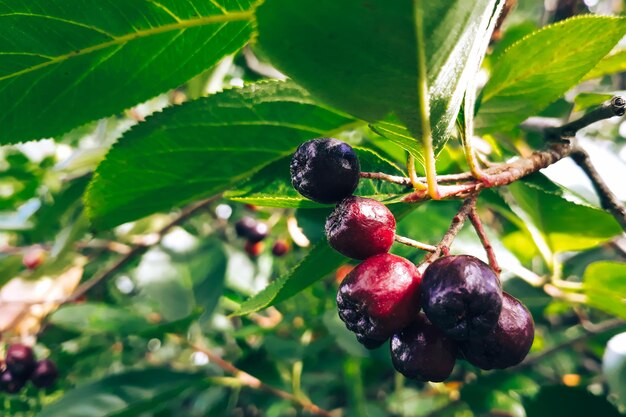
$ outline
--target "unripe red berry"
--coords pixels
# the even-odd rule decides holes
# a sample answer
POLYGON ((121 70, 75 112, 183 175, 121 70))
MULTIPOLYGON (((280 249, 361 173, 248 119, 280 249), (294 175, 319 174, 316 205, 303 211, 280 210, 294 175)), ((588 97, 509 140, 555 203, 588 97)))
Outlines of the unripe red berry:
POLYGON ((325 229, 328 242, 335 250, 348 257, 361 260, 382 253, 388 252, 394 242, 396 223, 394 216, 386 206, 376 200, 352 196, 341 201, 327 219, 325 229))
POLYGON ((58 377, 58 370, 54 362, 48 359, 45 359, 38 362, 30 378, 32 382, 36 387, 41 388, 46 388, 52 386, 58 377))
POLYGON ((254 242, 247 240, 249 241, 246 241, 244 249, 250 257, 255 258, 259 256, 263 251, 264 247, 264 243, 262 242, 254 242))
POLYGON ((504 292, 502 310, 496 326, 490 333, 480 339, 473 339, 463 342, 460 346, 463 357, 469 362, 478 367, 485 370, 496 369, 502 369, 516 365, 522 362, 531 348, 534 338, 534 323, 531 313, 519 300, 504 292))
POLYGON ((355 333, 358 340, 369 348, 375 341, 381 344, 393 334, 404 328, 416 318, 420 309, 419 302, 419 294, 421 277, 415 265, 403 258, 392 254, 384 253, 367 259, 350 272, 340 285, 337 296, 337 300, 339 316, 345 323, 347 328, 355 333))
POLYGON ((457 348, 456 342, 448 338, 421 313, 417 320, 409 326, 393 336, 391 340, 391 357, 395 369, 406 377, 423 381, 441 382, 448 378, 452 371, 456 362, 457 348))
POLYGON ((290 166, 292 185, 303 196, 320 203, 336 203, 352 194, 356 189, 360 176, 360 166, 356 153, 348 144, 333 138, 317 138, 301 144, 293 155, 290 166))
POLYGON ((8 347, 6 354, 5 362, 7 369, 13 376, 23 378, 28 378, 32 372, 35 366, 35 360, 32 348, 22 344, 13 344, 8 347))
POLYGON ((25 267, 29 269, 33 270, 37 268, 45 261, 46 257, 46 251, 40 247, 33 247, 28 250, 23 256, 22 262, 25 267))
POLYGON ((290 248, 289 243, 283 240, 279 240, 277 241, 276 241, 272 248, 272 252, 274 256, 279 257, 281 257, 285 255, 289 252, 290 248))

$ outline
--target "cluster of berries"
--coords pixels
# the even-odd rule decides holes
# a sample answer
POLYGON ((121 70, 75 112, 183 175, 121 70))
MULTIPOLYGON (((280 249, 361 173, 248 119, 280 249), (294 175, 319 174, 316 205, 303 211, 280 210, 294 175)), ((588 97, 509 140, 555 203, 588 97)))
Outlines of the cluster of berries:
MULTIPOLYGON (((249 216, 244 216, 235 223, 235 229, 237 236, 246 239, 246 242, 244 248, 248 255, 254 258, 260 255, 264 248, 264 240, 269 236, 270 230, 269 226, 266 223, 258 221, 254 218, 249 216)), ((280 239, 276 241, 272 247, 272 253, 274 256, 281 257, 288 253, 290 248, 289 243, 284 240, 280 239)))
POLYGON ((500 280, 489 266, 475 257, 465 255, 442 257, 431 264, 422 276, 416 266, 407 259, 387 253, 395 240, 396 220, 388 208, 375 200, 353 196, 360 177, 360 166, 356 153, 348 144, 332 138, 319 138, 303 143, 296 151, 290 164, 293 187, 304 196, 321 203, 337 203, 325 226, 328 243, 344 256, 363 261, 347 275, 340 285, 337 296, 339 316, 361 344, 370 349, 377 348, 391 337, 391 354, 394 367, 407 377, 437 382, 445 380, 451 373, 457 358, 462 358, 483 369, 505 368, 520 363, 530 350, 534 336, 534 325, 531 314, 522 303, 502 290, 500 280))
POLYGON ((12 394, 19 392, 26 384, 29 379, 36 388, 45 388, 49 387, 54 383, 58 376, 58 371, 54 362, 48 359, 37 361, 31 348, 22 344, 12 344, 7 348, 4 364, 4 368, 0 373, 0 390, 12 394))

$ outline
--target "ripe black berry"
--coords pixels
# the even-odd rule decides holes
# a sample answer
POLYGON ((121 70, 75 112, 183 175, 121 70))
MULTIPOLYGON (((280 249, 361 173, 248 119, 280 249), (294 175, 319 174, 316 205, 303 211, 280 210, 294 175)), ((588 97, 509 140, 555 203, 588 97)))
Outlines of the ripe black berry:
POLYGON ((497 324, 502 306, 502 293, 500 281, 491 268, 479 259, 468 255, 441 257, 428 267, 424 275, 421 287, 421 300, 424 311, 432 323, 440 328, 448 336, 457 340, 482 337, 489 333, 497 324))
POLYGON ((360 166, 356 153, 348 144, 333 138, 317 138, 301 144, 293 155, 290 166, 292 184, 297 191, 304 196, 319 203, 336 203, 352 194, 358 185, 360 173, 360 166))
POLYGON ((266 224, 261 222, 257 222, 248 232, 247 236, 248 240, 254 243, 260 242, 266 238, 269 234, 269 226, 266 224))
POLYGON ((355 333, 358 341, 362 343, 367 347, 377 347, 376 342, 380 345, 393 334, 405 327, 416 318, 420 309, 419 302, 419 293, 421 277, 415 265, 401 257, 386 253, 374 256, 364 261, 350 272, 340 285, 337 296, 338 312, 340 317, 345 323, 347 328, 355 333))
POLYGON ((7 369, 13 376, 27 379, 32 372, 35 366, 35 360, 33 352, 31 348, 22 344, 13 344, 8 347, 5 360, 7 369))
POLYGON ((24 386, 26 381, 24 378, 15 376, 9 370, 5 370, 0 373, 0 390, 12 394, 19 392, 24 386))
POLYGON ((247 238, 248 236, 255 227, 257 225, 257 221, 253 218, 248 216, 243 217, 235 223, 235 230, 238 237, 247 238))
POLYGON ((273 246, 272 249, 272 254, 277 257, 281 257, 288 253, 290 248, 289 243, 284 240, 277 240, 273 246))
POLYGON ((30 378, 33 384, 34 385, 39 388, 46 388, 51 386, 56 380, 58 376, 58 371, 56 366, 54 362, 48 359, 46 359, 38 362, 30 378))
POLYGON ((371 199, 352 196, 341 201, 327 219, 325 228, 328 241, 333 248, 345 256, 356 259, 365 259, 378 254, 388 252, 394 241, 396 226, 395 218, 386 206, 379 202, 371 199))
POLYGON ((392 337, 391 342, 391 355, 393 364, 396 370, 409 378, 425 381, 440 382, 446 379, 451 373, 456 362, 457 348, 456 342, 448 338, 424 316, 420 314, 415 322, 392 337))
POLYGON ((503 301, 501 314, 495 328, 483 338, 468 340, 460 345, 463 356, 467 361, 484 370, 497 369, 502 369, 519 364, 528 354, 534 339, 534 324, 532 316, 528 309, 518 300, 507 293, 503 293, 503 301))

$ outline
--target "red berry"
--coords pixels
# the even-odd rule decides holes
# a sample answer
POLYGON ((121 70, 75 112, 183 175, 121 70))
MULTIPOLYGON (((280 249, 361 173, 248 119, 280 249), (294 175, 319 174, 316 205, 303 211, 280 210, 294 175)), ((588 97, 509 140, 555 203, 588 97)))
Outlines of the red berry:
POLYGON ((433 262, 425 271, 421 287, 421 300, 424 311, 431 322, 442 330, 447 336, 457 340, 466 340, 472 338, 479 338, 488 334, 497 324, 502 306, 502 293, 500 281, 491 268, 479 259, 468 255, 442 257, 433 262))
POLYGON ((33 373, 30 378, 32 382, 36 387, 41 388, 46 388, 51 386, 56 380, 58 376, 58 371, 56 366, 54 362, 48 359, 46 359, 38 362, 33 373))
POLYGON ((5 360, 7 370, 14 376, 22 378, 27 378, 32 372, 35 366, 35 360, 33 352, 31 348, 22 344, 13 344, 8 347, 5 360))
POLYGON ((244 248, 246 252, 247 252, 249 256, 254 258, 259 256, 262 252, 264 248, 264 243, 262 242, 257 242, 247 241, 244 248))
POLYGON ((482 338, 468 340, 460 345, 463 356, 467 361, 484 370, 497 369, 502 369, 516 365, 523 361, 531 348, 534 338, 534 323, 531 313, 521 302, 507 293, 503 293, 503 299, 502 310, 496 326, 489 334, 482 338))
POLYGON ((357 338, 361 343, 377 341, 382 342, 415 320, 420 309, 419 302, 419 292, 421 277, 415 265, 401 257, 385 253, 369 258, 356 267, 342 282, 338 290, 337 301, 339 315, 349 329, 356 333, 357 338))
POLYGON ((25 267, 29 269, 33 270, 37 268, 45 261, 46 257, 46 251, 39 247, 33 247, 28 250, 23 256, 22 262, 25 267))
POLYGON ((290 249, 289 243, 283 240, 279 240, 277 241, 276 241, 272 248, 272 252, 274 256, 279 257, 281 257, 288 253, 290 249))
POLYGON ((388 252, 394 241, 396 226, 396 221, 393 215, 387 207, 379 202, 371 199, 352 196, 341 201, 327 219, 325 229, 328 242, 335 250, 348 257, 362 260, 378 254, 388 252))
POLYGON ((407 377, 424 381, 441 382, 448 378, 452 371, 456 362, 457 348, 456 342, 448 338, 421 313, 415 322, 392 337, 391 342, 391 355, 394 368, 407 377))

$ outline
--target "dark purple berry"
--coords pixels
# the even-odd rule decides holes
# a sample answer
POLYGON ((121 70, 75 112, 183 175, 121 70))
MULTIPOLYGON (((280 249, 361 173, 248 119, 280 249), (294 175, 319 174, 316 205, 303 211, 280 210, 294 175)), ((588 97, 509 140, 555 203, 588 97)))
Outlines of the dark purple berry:
POLYGON ((38 362, 30 378, 33 384, 34 385, 39 388, 46 388, 52 386, 58 377, 58 371, 56 366, 54 362, 48 359, 46 359, 38 362))
POLYGON ((277 240, 274 245, 273 244, 272 251, 273 255, 277 257, 281 257, 285 255, 289 252, 290 248, 289 244, 287 241, 283 240, 277 240))
POLYGON ((301 144, 293 155, 290 166, 292 186, 303 196, 320 203, 336 203, 351 195, 357 187, 360 175, 360 166, 356 153, 348 144, 333 138, 317 138, 301 144))
POLYGON ((257 222, 255 226, 249 230, 247 237, 250 242, 256 243, 261 241, 265 239, 269 234, 269 226, 266 224, 261 222, 257 222))
POLYGON ((521 302, 507 293, 503 293, 503 301, 501 314, 495 328, 483 338, 468 340, 460 345, 463 356, 467 361, 484 370, 497 369, 502 369, 516 365, 522 362, 528 353, 534 340, 534 323, 531 313, 521 302))
POLYGON ((448 378, 452 371, 456 362, 457 348, 456 342, 448 338, 424 316, 420 314, 415 322, 392 337, 391 342, 391 356, 393 364, 396 370, 408 378, 424 381, 441 382, 448 378))
POLYGON ((35 360, 32 348, 22 344, 12 344, 7 349, 5 361, 7 370, 14 376, 26 379, 30 376, 35 366, 35 360))
POLYGON ((14 394, 20 391, 24 387, 26 379, 13 375, 9 370, 5 370, 0 373, 0 390, 1 390, 10 394, 14 394))
POLYGON ((387 207, 378 201, 366 198, 351 196, 341 201, 327 219, 325 229, 328 242, 335 250, 348 257, 361 260, 382 253, 388 252, 394 242, 396 227, 396 222, 394 216, 387 207))
POLYGON ((424 275, 421 287, 421 301, 424 311, 432 323, 438 327, 448 336, 457 340, 466 340, 472 338, 479 338, 488 334, 497 324, 502 306, 502 295, 501 284, 498 278, 489 266, 477 258, 466 255, 441 257, 428 267, 424 275))
POLYGON ((235 229, 237 236, 244 238, 248 238, 248 237, 251 232, 255 227, 257 225, 257 221, 253 218, 248 216, 243 217, 235 223, 235 229))
POLYGON ((375 341, 382 343, 395 333, 405 327, 416 318, 420 309, 419 302, 419 294, 421 277, 415 265, 401 257, 386 253, 374 256, 365 260, 350 272, 340 285, 337 296, 338 312, 340 317, 345 323, 347 328, 355 333, 358 340, 367 347, 375 345, 375 341))

